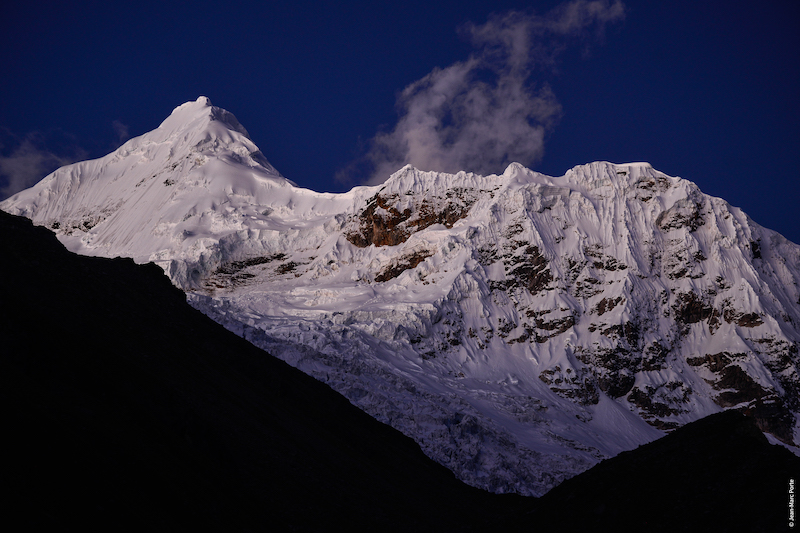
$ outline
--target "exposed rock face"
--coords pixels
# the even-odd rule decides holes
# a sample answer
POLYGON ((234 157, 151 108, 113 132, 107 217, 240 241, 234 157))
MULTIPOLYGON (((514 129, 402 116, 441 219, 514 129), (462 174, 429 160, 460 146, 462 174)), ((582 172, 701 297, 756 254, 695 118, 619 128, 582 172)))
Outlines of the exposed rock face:
POLYGON ((713 307, 703 304, 695 292, 678 293, 675 304, 673 304, 672 309, 675 314, 675 320, 680 323, 685 325, 697 323, 704 320, 708 320, 713 314, 713 307))
POLYGON ((385 282, 397 277, 404 271, 415 268, 418 265, 425 259, 433 254, 433 252, 427 251, 419 251, 408 255, 400 257, 396 262, 383 269, 375 278, 375 282, 385 282))
POLYGON ((575 370, 568 367, 564 372, 558 364, 554 368, 545 370, 540 373, 539 378, 550 387, 552 391, 566 398, 573 400, 582 405, 593 405, 598 403, 600 398, 599 390, 596 380, 585 369, 575 370))
MULTIPOLYGON (((767 389, 755 381, 739 363, 747 361, 748 353, 734 353, 722 352, 715 354, 707 354, 703 357, 686 359, 689 365, 706 369, 711 373, 712 378, 705 381, 715 390, 720 392, 712 398, 718 405, 725 408, 736 407, 755 419, 760 428, 787 443, 794 444, 795 413, 797 409, 797 381, 787 379, 779 380, 785 389, 783 397, 774 389, 767 389)), ((785 361, 783 371, 791 369, 785 367, 797 364, 785 361)), ((780 372, 776 375, 781 376, 780 372)))
POLYGON ((452 228, 455 222, 467 216, 470 208, 481 195, 490 191, 476 191, 462 186, 444 191, 441 195, 434 192, 418 195, 409 190, 403 194, 385 194, 377 193, 356 216, 354 220, 355 228, 345 233, 346 238, 353 244, 360 247, 375 246, 396 246, 406 241, 410 235, 435 224, 442 224, 448 228, 452 228))
POLYGON ((705 223, 701 210, 702 210, 703 200, 699 195, 693 191, 693 194, 677 201, 668 209, 662 212, 656 219, 656 224, 662 231, 666 232, 676 229, 686 229, 693 232, 705 223))

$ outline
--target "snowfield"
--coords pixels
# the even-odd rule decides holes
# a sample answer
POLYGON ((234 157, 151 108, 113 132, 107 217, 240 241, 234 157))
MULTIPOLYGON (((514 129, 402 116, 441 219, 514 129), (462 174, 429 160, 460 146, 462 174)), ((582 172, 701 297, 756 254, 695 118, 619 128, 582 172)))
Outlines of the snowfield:
POLYGON ((501 175, 444 174, 403 167, 377 187, 358 187, 344 194, 319 193, 295 186, 270 165, 233 115, 202 98, 178 107, 156 130, 131 140, 108 156, 60 168, 35 186, 4 201, 0 208, 51 228, 70 250, 89 255, 128 257, 161 265, 174 283, 187 292, 189 303, 236 333, 334 388, 363 410, 414 438, 426 453, 468 483, 491 491, 538 495, 601 460, 660 437, 673 428, 729 407, 744 410, 773 440, 796 446, 800 443, 800 355, 800 247, 750 220, 741 210, 701 192, 693 182, 663 174, 646 163, 593 163, 573 168, 560 178, 541 175, 513 162, 501 175))

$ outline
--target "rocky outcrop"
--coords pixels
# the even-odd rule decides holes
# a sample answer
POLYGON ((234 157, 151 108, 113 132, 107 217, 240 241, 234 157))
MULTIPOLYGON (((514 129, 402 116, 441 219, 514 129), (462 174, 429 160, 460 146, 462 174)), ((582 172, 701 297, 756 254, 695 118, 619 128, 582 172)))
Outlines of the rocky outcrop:
POLYGON ((450 229, 455 222, 466 217, 471 207, 486 191, 477 191, 464 188, 455 188, 447 191, 442 195, 432 192, 421 197, 412 193, 401 195, 396 193, 384 194, 378 193, 370 199, 362 210, 356 214, 352 223, 353 228, 345 232, 346 239, 358 247, 376 246, 394 246, 405 242, 411 234, 422 230, 435 224, 441 224, 450 229))
POLYGON ((385 282, 397 277, 405 271, 414 268, 427 258, 434 254, 433 252, 426 250, 414 252, 403 256, 394 261, 375 276, 375 282, 385 282))
POLYGON ((544 370, 538 377, 549 386, 552 391, 561 396, 575 401, 581 405, 592 405, 599 403, 600 393, 596 381, 591 374, 584 369, 576 370, 567 367, 563 372, 560 366, 556 364, 555 368, 544 370))

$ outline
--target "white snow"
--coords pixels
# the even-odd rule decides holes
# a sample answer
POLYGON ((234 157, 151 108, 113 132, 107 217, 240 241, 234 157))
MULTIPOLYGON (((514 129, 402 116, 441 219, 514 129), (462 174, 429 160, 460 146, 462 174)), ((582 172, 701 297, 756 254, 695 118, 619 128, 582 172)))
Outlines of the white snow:
POLYGON ((233 115, 202 98, 179 106, 156 130, 130 141, 106 157, 63 167, 33 186, 0 204, 0 208, 53 229, 69 249, 88 255, 128 257, 161 265, 176 285, 188 291, 190 303, 233 331, 333 387, 370 414, 416 439, 425 452, 469 483, 496 491, 538 495, 600 460, 664 435, 644 419, 683 424, 720 410, 709 369, 686 360, 727 351, 760 386, 781 395, 785 383, 797 379, 796 348, 800 339, 800 247, 751 222, 740 210, 701 193, 694 183, 659 172, 646 163, 611 164, 604 161, 576 167, 560 177, 548 177, 513 163, 500 175, 444 174, 403 167, 381 186, 356 188, 345 194, 319 193, 295 186, 270 165, 233 115), (458 221, 429 224, 394 246, 357 246, 347 237, 361 230, 360 214, 377 194, 391 206, 375 208, 375 216, 424 210, 434 213, 470 203, 458 221), (562 390, 584 382, 596 387, 606 377, 630 377, 632 389, 646 391, 678 412, 655 417, 622 396, 596 389, 597 402, 580 402, 562 390), (702 306, 728 312, 715 327, 708 316, 680 327, 675 320, 683 293, 700 295, 702 306), (596 361, 605 351, 641 359, 661 346, 663 362, 617 371, 596 361), (420 262, 382 283, 378 275, 406 265, 416 256, 420 262), (790 357, 782 382, 775 374, 776 361, 790 357), (759 316, 762 324, 742 326, 733 317, 759 316), (551 372, 561 383, 545 383, 542 372, 551 372), (754 259, 752 245, 760 242, 761 259, 754 259))

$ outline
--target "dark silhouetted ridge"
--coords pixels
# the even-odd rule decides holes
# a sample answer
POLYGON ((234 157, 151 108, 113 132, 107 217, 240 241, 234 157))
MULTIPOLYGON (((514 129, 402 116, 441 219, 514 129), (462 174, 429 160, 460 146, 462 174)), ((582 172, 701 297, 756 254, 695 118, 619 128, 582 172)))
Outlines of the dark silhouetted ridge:
POLYGON ((646 531, 650 532, 705 531, 728 531, 769 532, 788 531, 788 484, 790 478, 800 479, 800 459, 781 446, 770 445, 754 420, 737 411, 731 410, 715 414, 685 426, 660 439, 602 462, 591 469, 557 486, 537 502, 536 509, 503 525, 510 531, 523 531, 532 524, 547 524, 547 531, 646 531))
POLYGON ((132 260, 85 257, 68 253, 48 230, 0 212, 0 277, 3 283, 1 384, 4 408, 4 485, 12 490, 4 505, 27 526, 75 526, 113 530, 124 524, 142 528, 291 531, 296 530, 464 530, 480 524, 485 511, 510 500, 467 487, 445 469, 427 458, 412 440, 369 417, 328 387, 259 350, 191 308, 180 290, 174 288, 156 265, 135 265, 132 260))

